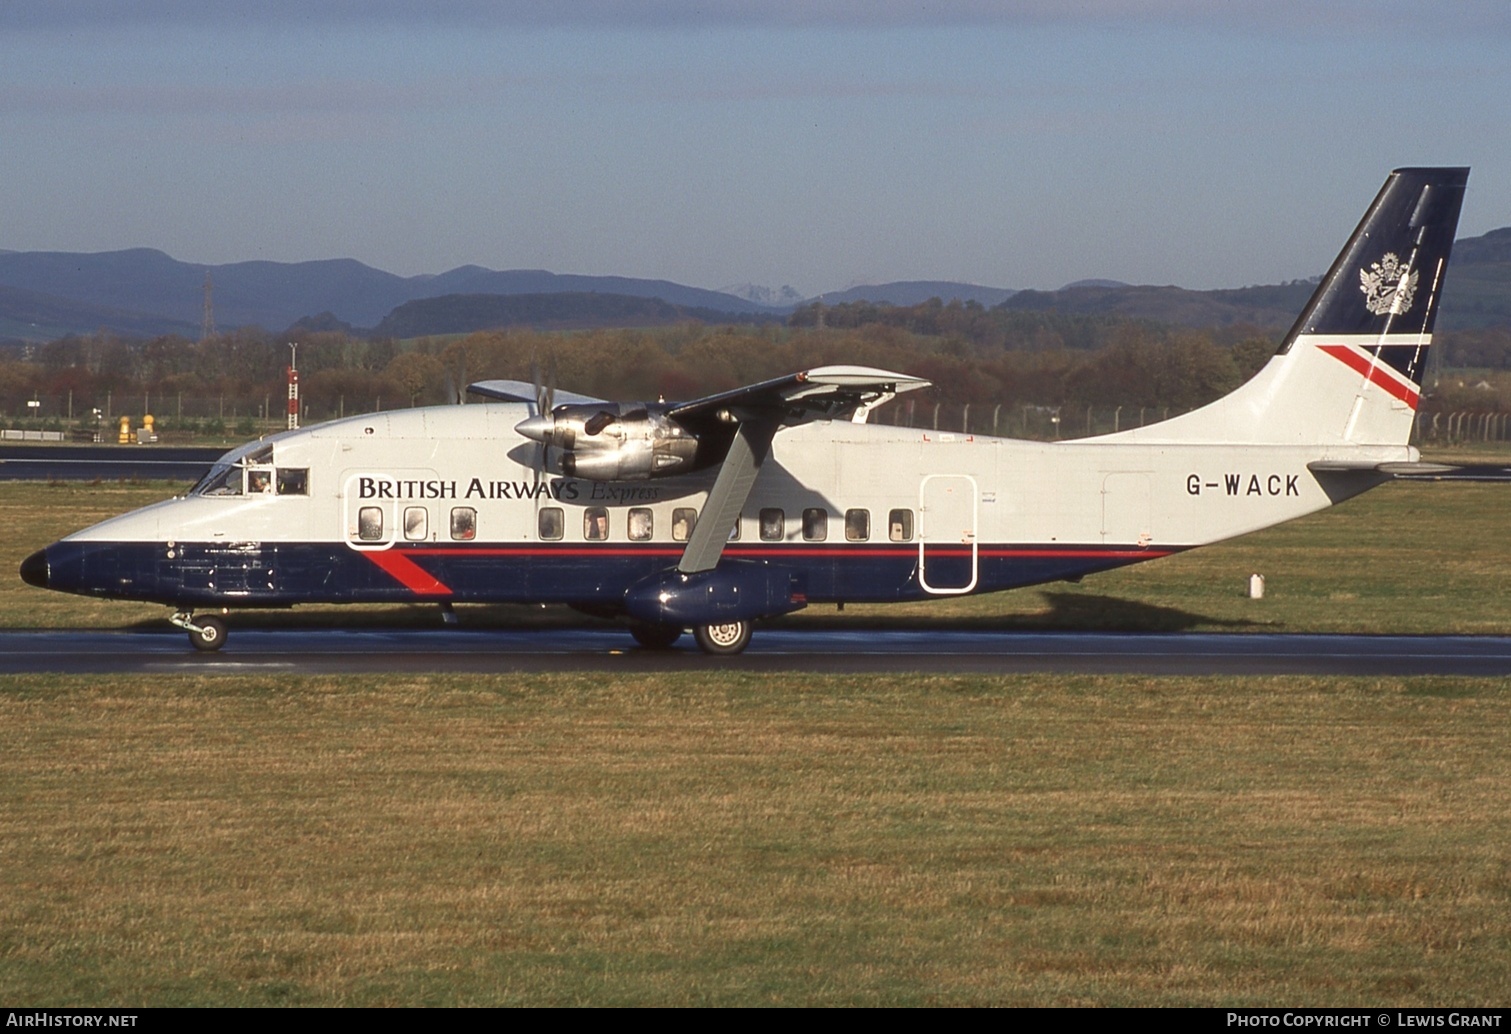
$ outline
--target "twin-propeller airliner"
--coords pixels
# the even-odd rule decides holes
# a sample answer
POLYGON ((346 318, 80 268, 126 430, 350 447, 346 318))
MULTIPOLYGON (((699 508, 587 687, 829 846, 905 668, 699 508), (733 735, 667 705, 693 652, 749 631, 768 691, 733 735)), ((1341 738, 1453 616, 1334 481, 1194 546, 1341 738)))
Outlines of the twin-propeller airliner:
POLYGON ((899 601, 992 592, 1092 574, 1213 543, 1314 512, 1424 466, 1409 442, 1468 169, 1408 168, 1393 172, 1274 356, 1249 382, 1207 406, 1160 423, 1077 441, 1038 442, 872 424, 866 418, 877 406, 928 383, 905 374, 854 366, 821 367, 690 402, 615 402, 549 391, 528 382, 488 381, 470 388, 489 402, 362 415, 267 437, 227 453, 187 495, 105 521, 35 552, 20 567, 25 582, 67 592, 166 604, 200 650, 219 649, 228 634, 223 616, 238 608, 350 602, 435 602, 449 615, 452 604, 510 602, 566 604, 590 614, 623 618, 642 645, 665 648, 690 629, 704 652, 733 655, 748 644, 753 622, 819 603, 899 601))

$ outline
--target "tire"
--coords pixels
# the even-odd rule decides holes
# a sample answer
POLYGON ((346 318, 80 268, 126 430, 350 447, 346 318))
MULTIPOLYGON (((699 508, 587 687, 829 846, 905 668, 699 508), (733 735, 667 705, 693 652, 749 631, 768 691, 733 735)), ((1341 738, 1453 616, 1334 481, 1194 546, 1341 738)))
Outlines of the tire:
POLYGON ((227 633, 226 625, 221 619, 214 617, 203 617, 196 620, 200 631, 189 631, 190 642, 197 650, 207 652, 218 651, 224 644, 227 633))
POLYGON ((631 634, 640 645, 648 649, 657 650, 667 650, 682 637, 683 630, 676 626, 641 624, 633 624, 630 629, 631 634))
POLYGON ((745 650, 751 640, 752 630, 751 621, 738 621, 698 626, 694 629, 695 638, 701 650, 707 654, 719 656, 730 656, 738 654, 745 650))

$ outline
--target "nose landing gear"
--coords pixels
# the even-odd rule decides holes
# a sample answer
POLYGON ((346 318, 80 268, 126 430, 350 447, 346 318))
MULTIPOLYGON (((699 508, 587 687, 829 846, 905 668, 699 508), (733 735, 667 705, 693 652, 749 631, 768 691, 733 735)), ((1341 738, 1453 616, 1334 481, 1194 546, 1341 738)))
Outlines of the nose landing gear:
POLYGON ((213 616, 203 616, 196 619, 190 611, 178 611, 169 618, 170 623, 188 632, 190 641, 195 649, 206 652, 218 651, 224 644, 227 633, 225 621, 213 616))

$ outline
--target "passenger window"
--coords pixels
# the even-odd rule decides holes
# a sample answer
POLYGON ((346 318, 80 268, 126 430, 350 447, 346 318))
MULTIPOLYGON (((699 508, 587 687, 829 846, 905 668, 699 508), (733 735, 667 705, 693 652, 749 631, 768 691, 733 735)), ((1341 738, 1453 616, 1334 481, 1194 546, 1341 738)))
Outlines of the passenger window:
POLYGON ((277 491, 279 495, 308 495, 308 468, 277 468, 277 491))
POLYGON ((584 538, 590 541, 602 541, 607 540, 609 532, 609 519, 607 509, 600 507, 585 509, 584 516, 584 538))
POLYGON ((677 508, 673 510, 672 523, 672 537, 674 541, 683 542, 688 541, 696 524, 697 512, 695 508, 677 508))
POLYGON ((558 541, 564 537, 564 511, 558 507, 546 507, 539 510, 538 521, 538 536, 543 541, 558 541))
POLYGON ((890 511, 888 523, 890 540, 896 542, 909 541, 913 540, 914 530, 913 523, 914 515, 910 509, 895 509, 890 511))
POLYGON ((784 511, 779 508, 764 508, 759 511, 759 532, 761 540, 770 541, 779 541, 783 540, 784 522, 784 511))
POLYGON ((869 510, 863 509, 851 509, 846 511, 845 518, 845 528, 846 540, 854 542, 863 542, 869 540, 870 532, 870 517, 869 510))
POLYGON ((653 530, 653 515, 651 510, 647 508, 633 508, 629 511, 628 520, 628 536, 631 541, 646 541, 652 538, 653 530))
POLYGON ((450 535, 453 540, 473 540, 476 535, 477 511, 470 507, 456 507, 451 510, 450 521, 450 535))
POLYGON ((740 517, 736 517, 734 521, 727 540, 731 542, 740 540, 742 532, 741 528, 742 524, 740 517))
POLYGON ((828 514, 826 509, 820 508, 806 508, 803 513, 803 536, 806 541, 823 541, 827 540, 828 522, 828 514))
POLYGON ((358 518, 358 539, 362 541, 380 541, 384 538, 382 508, 373 506, 360 507, 358 518))
POLYGON ((404 511, 403 519, 404 537, 411 541, 422 541, 428 536, 428 510, 424 507, 407 507, 404 511))

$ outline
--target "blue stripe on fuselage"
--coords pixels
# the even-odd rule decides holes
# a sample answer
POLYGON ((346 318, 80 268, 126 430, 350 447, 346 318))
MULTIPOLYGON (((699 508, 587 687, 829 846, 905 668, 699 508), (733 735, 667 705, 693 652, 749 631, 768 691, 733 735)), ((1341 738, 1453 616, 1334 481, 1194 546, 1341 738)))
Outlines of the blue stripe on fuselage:
MULTIPOLYGON (((337 543, 137 543, 62 540, 45 549, 48 588, 80 594, 188 606, 279 605, 324 602, 411 602, 423 598, 374 561, 369 553, 337 543)), ((447 588, 446 601, 464 603, 533 602, 615 604, 635 581, 675 566, 682 552, 680 545, 661 543, 530 543, 526 544, 444 543, 392 547, 447 588)), ((917 543, 735 543, 727 548, 724 556, 790 568, 809 602, 886 602, 930 598, 919 582, 917 543)), ((1099 545, 979 545, 975 592, 988 592, 1072 578, 1167 555, 1175 549, 1099 545)), ((969 570, 969 546, 929 546, 929 580, 934 586, 959 584, 935 575, 969 570)))

